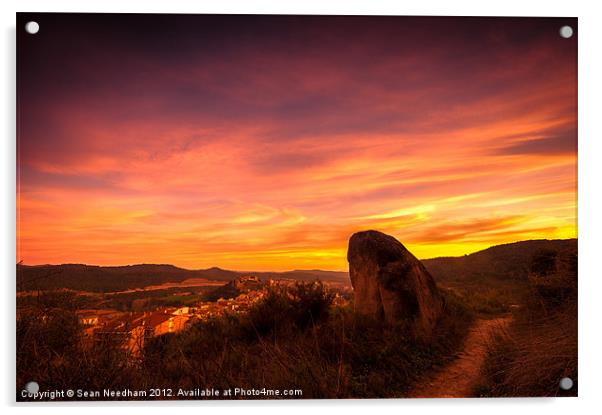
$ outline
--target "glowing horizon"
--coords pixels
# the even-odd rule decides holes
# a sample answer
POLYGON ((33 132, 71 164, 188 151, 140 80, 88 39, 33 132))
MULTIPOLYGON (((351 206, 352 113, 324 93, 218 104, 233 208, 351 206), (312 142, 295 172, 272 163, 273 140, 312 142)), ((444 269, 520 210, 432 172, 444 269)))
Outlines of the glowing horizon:
POLYGON ((463 255, 496 245, 530 239, 577 238, 577 82, 576 39, 561 39, 557 30, 567 19, 406 18, 258 16, 170 16, 183 24, 160 25, 161 16, 118 17, 110 28, 92 16, 87 17, 88 35, 72 39, 61 16, 45 15, 39 37, 19 38, 17 232, 17 260, 29 264, 81 263, 98 265, 169 264, 189 269, 219 268, 252 271, 278 271, 298 269, 347 270, 346 251, 348 238, 358 230, 375 229, 394 236, 419 258, 463 255))

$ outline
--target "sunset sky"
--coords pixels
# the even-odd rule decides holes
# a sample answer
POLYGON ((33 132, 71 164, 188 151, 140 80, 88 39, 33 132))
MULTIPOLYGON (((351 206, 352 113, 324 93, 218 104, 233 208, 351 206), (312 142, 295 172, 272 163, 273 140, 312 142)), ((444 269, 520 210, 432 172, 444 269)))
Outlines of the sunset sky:
POLYGON ((567 23, 577 28, 575 19, 398 18, 390 17, 109 16, 20 14, 17 27, 32 19, 40 23, 40 33, 31 36, 18 30, 18 259, 28 264, 83 263, 105 265, 168 263, 187 268, 219 267, 238 270, 347 269, 346 252, 348 237, 355 231, 373 228, 395 236, 420 258, 466 254, 497 244, 528 239, 576 237, 577 99, 577 38, 560 38, 558 28, 567 23))

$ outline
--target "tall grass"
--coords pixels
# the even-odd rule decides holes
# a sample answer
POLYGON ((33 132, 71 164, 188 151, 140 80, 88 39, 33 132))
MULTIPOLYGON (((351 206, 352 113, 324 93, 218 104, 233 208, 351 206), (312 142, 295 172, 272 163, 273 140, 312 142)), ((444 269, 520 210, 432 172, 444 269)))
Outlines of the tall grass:
POLYGON ((136 375, 131 366, 131 356, 113 339, 86 344, 76 316, 73 311, 62 309, 43 310, 39 309, 31 311, 17 321, 17 400, 21 399, 20 392, 28 381, 36 381, 42 390, 51 389, 83 389, 124 388, 136 383, 136 375))
POLYGON ((307 284, 297 287, 292 293, 272 292, 246 316, 238 317, 232 316, 198 324, 186 332, 157 338, 146 348, 141 368, 149 382, 160 387, 177 384, 186 389, 201 385, 218 389, 231 387, 254 388, 263 387, 276 389, 291 388, 303 389, 303 398, 399 397, 404 395, 425 372, 449 359, 461 342, 470 322, 470 315, 453 299, 447 302, 445 317, 441 319, 434 340, 426 345, 408 337, 401 326, 392 327, 371 319, 355 317, 350 307, 342 308, 329 306, 331 298, 320 285, 308 289, 307 284))
POLYGON ((450 360, 462 343, 472 317, 456 296, 446 293, 446 309, 430 342, 418 343, 408 336, 403 323, 390 327, 376 320, 356 317, 350 307, 334 307, 332 294, 321 283, 297 284, 293 289, 274 289, 247 314, 226 316, 198 323, 183 332, 156 337, 147 342, 140 356, 125 358, 124 352, 110 344, 97 344, 93 355, 76 340, 78 331, 74 329, 67 335, 60 325, 30 324, 25 319, 18 323, 19 330, 28 335, 17 339, 30 347, 46 342, 46 339, 62 335, 70 347, 46 345, 50 349, 43 355, 49 362, 42 368, 36 368, 30 354, 24 353, 18 361, 17 390, 22 389, 24 382, 34 379, 45 389, 57 386, 87 389, 96 389, 110 384, 114 387, 191 389, 196 388, 245 388, 302 389, 304 398, 372 398, 405 396, 425 372, 450 360), (50 369, 60 361, 65 370, 58 372, 50 369))
POLYGON ((534 257, 532 272, 529 279, 529 289, 520 308, 514 312, 514 320, 507 330, 499 334, 491 341, 490 350, 483 371, 484 380, 476 392, 483 396, 576 396, 578 376, 577 369, 577 279, 576 256, 570 255, 554 255, 549 252, 544 252, 539 256, 534 257), (572 378, 574 385, 571 390, 565 391, 559 388, 559 381, 564 377, 572 378))

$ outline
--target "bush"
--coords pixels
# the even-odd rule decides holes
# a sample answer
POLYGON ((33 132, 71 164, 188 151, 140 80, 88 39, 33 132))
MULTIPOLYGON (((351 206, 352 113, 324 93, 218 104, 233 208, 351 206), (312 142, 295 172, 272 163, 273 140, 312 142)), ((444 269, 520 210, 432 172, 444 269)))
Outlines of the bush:
POLYGON ((274 287, 270 289, 264 299, 252 308, 248 315, 248 322, 255 333, 261 336, 293 330, 303 330, 327 318, 335 295, 328 291, 321 281, 316 281, 311 283, 304 283, 298 282, 291 288, 274 287))
POLYGON ((44 386, 49 385, 59 387, 68 386, 68 377, 72 368, 72 357, 80 355, 80 332, 76 315, 71 311, 59 309, 50 309, 46 310, 36 309, 25 313, 17 322, 16 338, 17 342, 17 389, 21 390, 28 381, 35 381, 44 386))
POLYGON ((535 253, 532 258, 531 261, 530 269, 532 273, 541 276, 546 276, 551 274, 555 271, 558 253, 556 250, 546 249, 545 250, 541 250, 535 253))
POLYGON ((265 336, 288 329, 293 319, 292 313, 293 311, 290 301, 288 300, 286 292, 278 288, 271 288, 264 298, 250 310, 247 319, 249 327, 253 333, 259 336, 265 336))
POLYGON ((42 389, 101 389, 107 387, 119 386, 124 387, 136 382, 135 374, 129 367, 130 360, 121 345, 114 342, 101 342, 86 344, 77 317, 73 311, 55 308, 51 309, 30 309, 17 320, 17 399, 21 400, 20 392, 28 381, 36 381, 42 389))
POLYGON ((320 281, 316 281, 308 284, 304 283, 296 283, 290 294, 291 299, 290 303, 294 311, 294 317, 296 326, 302 330, 311 325, 318 323, 327 318, 334 298, 334 294, 328 291, 320 281))

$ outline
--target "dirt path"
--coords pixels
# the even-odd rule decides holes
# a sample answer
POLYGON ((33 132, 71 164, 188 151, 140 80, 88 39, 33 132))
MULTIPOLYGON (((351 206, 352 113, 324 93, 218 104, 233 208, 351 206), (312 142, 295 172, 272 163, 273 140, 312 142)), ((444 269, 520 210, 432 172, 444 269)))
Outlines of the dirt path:
POLYGON ((471 397, 473 389, 479 381, 480 371, 486 356, 488 340, 496 332, 506 327, 511 320, 510 316, 493 319, 478 319, 469 332, 464 344, 463 350, 458 354, 456 359, 429 378, 424 381, 421 386, 414 390, 409 396, 418 398, 453 397, 471 397))

